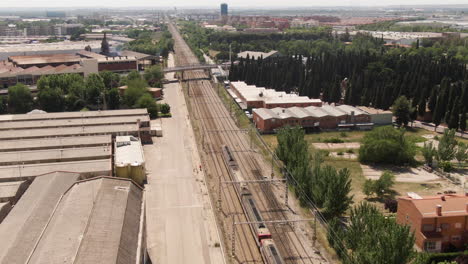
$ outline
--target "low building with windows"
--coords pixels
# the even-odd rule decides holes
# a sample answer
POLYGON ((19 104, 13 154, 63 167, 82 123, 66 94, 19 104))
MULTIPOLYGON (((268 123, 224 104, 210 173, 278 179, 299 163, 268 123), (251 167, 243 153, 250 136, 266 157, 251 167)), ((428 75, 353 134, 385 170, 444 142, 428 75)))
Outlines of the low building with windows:
POLYGON ((352 128, 361 129, 365 125, 372 128, 372 123, 370 123, 370 115, 352 106, 344 105, 337 106, 325 104, 320 107, 313 106, 303 107, 296 107, 296 106, 285 108, 278 107, 269 109, 270 108, 257 108, 253 109, 253 121, 257 129, 262 133, 274 132, 275 130, 284 126, 300 126, 308 130, 320 130, 340 129, 344 128, 348 129, 352 128))
POLYGON ((435 252, 451 251, 454 249, 463 249, 467 241, 468 233, 468 195, 462 195, 450 194, 422 197, 414 193, 408 193, 408 196, 399 198, 398 203, 397 222, 402 225, 409 225, 414 232, 416 240, 415 245, 420 251, 435 252))

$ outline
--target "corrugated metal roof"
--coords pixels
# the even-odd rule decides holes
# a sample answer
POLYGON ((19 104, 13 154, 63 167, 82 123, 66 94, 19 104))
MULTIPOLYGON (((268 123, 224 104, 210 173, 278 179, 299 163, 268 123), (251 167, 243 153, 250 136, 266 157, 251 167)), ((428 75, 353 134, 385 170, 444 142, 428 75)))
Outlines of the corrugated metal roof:
MULTIPOLYGON (((18 202, 0 225, 0 263, 26 263, 29 256, 33 251, 40 238, 43 231, 49 223, 49 219, 62 195, 79 177, 78 173, 55 172, 36 178, 18 202)), ((51 256, 55 252, 49 252, 51 256)))
POLYGON ((344 111, 340 109, 335 106, 330 105, 326 104, 324 104, 321 109, 328 113, 330 113, 328 114, 335 117, 344 116, 348 114, 344 111))
POLYGON ((354 115, 365 115, 369 114, 365 112, 358 108, 348 105, 341 105, 337 106, 337 108, 345 112, 349 115, 352 113, 350 112, 354 112, 354 115))
POLYGON ((109 177, 92 179, 75 183, 64 195, 52 216, 50 222, 32 254, 29 263, 33 264, 60 263, 81 263, 124 264, 137 263, 137 256, 140 227, 140 220, 143 197, 143 190, 130 180, 109 177))
POLYGON ((27 114, 5 115, 0 115, 0 122, 8 121, 35 120, 60 119, 82 118, 97 117, 123 116, 136 115, 148 115, 147 109, 124 109, 122 110, 116 110, 94 111, 72 112, 45 113, 41 114, 27 114))

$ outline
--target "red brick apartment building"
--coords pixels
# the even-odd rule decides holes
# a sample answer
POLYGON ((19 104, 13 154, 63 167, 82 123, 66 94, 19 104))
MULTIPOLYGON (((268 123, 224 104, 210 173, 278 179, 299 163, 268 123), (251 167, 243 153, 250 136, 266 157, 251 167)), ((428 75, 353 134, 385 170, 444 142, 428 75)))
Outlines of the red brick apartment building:
POLYGON ((404 225, 409 225, 414 232, 416 240, 415 244, 419 250, 430 252, 442 252, 452 248, 463 249, 467 243, 468 231, 468 195, 442 195, 422 197, 413 193, 409 193, 409 196, 398 199, 397 223, 404 225))

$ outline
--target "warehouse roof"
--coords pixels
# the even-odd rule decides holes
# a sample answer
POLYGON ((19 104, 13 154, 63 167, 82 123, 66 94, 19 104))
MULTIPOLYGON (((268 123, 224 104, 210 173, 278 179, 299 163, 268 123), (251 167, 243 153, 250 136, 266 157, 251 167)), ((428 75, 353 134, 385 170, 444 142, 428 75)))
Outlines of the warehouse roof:
POLYGON ((345 112, 349 115, 352 113, 350 112, 354 112, 354 115, 366 115, 370 114, 366 112, 356 107, 355 107, 348 105, 340 105, 336 107, 345 112))
POLYGON ((322 105, 321 109, 328 113, 331 116, 337 117, 342 116, 348 115, 346 114, 348 113, 335 106, 330 105, 326 104, 325 104, 323 105, 322 105))
POLYGON ((0 152, 0 165, 10 165, 27 164, 36 163, 57 162, 85 160, 98 159, 105 159, 110 158, 112 153, 111 146, 106 146, 92 147, 76 148, 54 149, 21 151, 9 152, 0 152))
POLYGON ((101 160, 82 161, 70 162, 49 163, 20 165, 4 166, 0 167, 0 182, 11 181, 23 180, 32 178, 38 175, 49 173, 53 171, 68 171, 91 175, 93 176, 100 175, 106 175, 110 174, 111 170, 111 159, 103 159, 101 160))
POLYGON ((357 108, 372 115, 377 114, 391 114, 393 113, 389 110, 384 110, 370 107, 362 106, 358 106, 357 108))
POLYGON ((78 173, 54 172, 36 178, 18 202, 0 225, 0 263, 27 263, 28 258, 49 222, 50 217, 62 195, 79 177, 78 173))
POLYGON ((34 138, 46 137, 67 136, 91 135, 94 134, 106 134, 129 133, 134 133, 139 131, 139 126, 136 124, 113 124, 115 125, 99 126, 90 126, 72 127, 50 128, 26 129, 20 129, 14 130, 14 134, 10 131, 6 130, 0 130, 0 138, 5 140, 9 139, 34 138))
POLYGON ((79 63, 81 59, 80 57, 72 54, 38 54, 36 55, 27 55, 11 56, 10 55, 9 60, 19 65, 41 64, 58 63, 79 63))
POLYGON ((265 52, 247 51, 239 52, 237 56, 240 58, 247 58, 248 55, 251 59, 259 59, 261 56, 264 60, 265 59, 274 55, 278 55, 279 53, 278 51, 274 50, 273 50, 269 52, 265 52))
MULTIPOLYGON (((261 108, 253 109, 253 112, 260 116, 263 120, 272 119, 302 118, 310 117, 321 118, 327 116, 331 116, 333 117, 350 115, 342 110, 335 106, 331 105, 324 105, 321 107, 310 106, 305 108, 301 107, 282 108, 278 107, 273 109, 261 108)), ((350 110, 355 108, 353 107, 346 109, 350 110)))
POLYGON ((117 136, 115 140, 116 147, 115 148, 115 164, 128 164, 137 163, 142 164, 146 162, 144 157, 142 145, 140 140, 132 136, 117 136))
POLYGON ((25 256, 30 256, 29 264, 50 263, 100 263, 104 264, 127 263, 138 263, 137 258, 140 244, 139 233, 142 232, 140 225, 142 219, 141 214, 143 203, 143 190, 130 180, 120 178, 100 177, 77 182, 66 192, 50 218, 50 223, 45 229, 34 249, 16 253, 25 256))
POLYGON ((244 82, 231 82, 231 86, 236 90, 244 97, 246 101, 263 101, 267 104, 297 103, 321 103, 321 99, 311 99, 306 96, 299 96, 296 94, 289 94, 283 91, 276 91, 273 89, 267 89, 263 87, 257 87, 252 85, 248 85, 244 82))
POLYGON ((120 52, 120 54, 123 56, 135 57, 137 60, 146 59, 152 59, 157 57, 149 54, 146 54, 138 52, 128 50, 125 50, 120 52))
POLYGON ((136 61, 136 58, 133 56, 112 56, 114 57, 107 56, 93 52, 88 51, 84 50, 82 50, 76 53, 79 55, 83 57, 97 59, 99 63, 100 62, 122 61, 136 61))
POLYGON ((41 138, 33 139, 11 140, 0 140, 0 152, 5 151, 18 151, 25 150, 42 149, 63 148, 78 147, 91 146, 108 145, 112 143, 112 135, 96 135, 94 136, 88 136, 66 137, 41 138))
POLYGON ((108 110, 100 111, 66 112, 52 113, 30 114, 2 115, 0 115, 0 122, 11 121, 39 120, 56 119, 65 119, 80 118, 99 117, 122 116, 144 115, 148 115, 147 109, 125 109, 123 110, 108 110))
POLYGON ((111 116, 107 117, 97 117, 79 118, 63 120, 64 119, 40 120, 17 121, 13 122, 0 122, 0 130, 11 129, 37 128, 58 127, 86 126, 97 125, 124 124, 136 124, 138 119, 142 122, 148 122, 151 120, 147 114, 143 114, 141 115, 126 116, 116 117, 111 116))
MULTIPOLYGON (((94 49, 99 49, 101 46, 101 41, 62 41, 64 42, 46 43, 42 43, 24 44, 24 43, 20 45, 16 44, 0 45, 0 53, 18 53, 22 54, 31 52, 48 52, 46 51, 52 52, 56 51, 77 50, 84 50, 85 47, 89 45, 94 49)), ((110 45, 115 44, 115 42, 110 41, 109 43, 110 45)))

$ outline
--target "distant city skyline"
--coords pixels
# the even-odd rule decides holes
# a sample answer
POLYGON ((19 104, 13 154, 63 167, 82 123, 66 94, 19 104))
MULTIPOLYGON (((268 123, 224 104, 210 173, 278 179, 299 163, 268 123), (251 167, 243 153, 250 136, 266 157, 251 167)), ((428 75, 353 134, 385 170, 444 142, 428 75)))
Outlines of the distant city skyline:
POLYGON ((40 0, 23 0, 20 5, 17 0, 2 0, 0 3, 0 8, 23 8, 34 7, 45 8, 49 7, 61 8, 82 7, 95 8, 106 7, 110 8, 115 7, 171 7, 189 7, 218 8, 222 2, 226 2, 232 9, 254 7, 254 8, 303 7, 328 7, 337 6, 354 7, 377 6, 382 6, 401 5, 405 6, 430 5, 440 5, 441 7, 449 5, 467 5, 466 0, 446 0, 441 6, 441 2, 436 0, 413 0, 409 1, 403 0, 386 0, 382 1, 368 0, 335 0, 323 1, 293 0, 287 1, 286 5, 284 1, 276 0, 258 0, 254 1, 242 0, 223 1, 213 0, 207 0, 195 2, 188 0, 161 0, 157 1, 151 0, 134 0, 130 2, 121 0, 101 0, 97 1, 93 0, 64 0, 60 1, 40 0))

